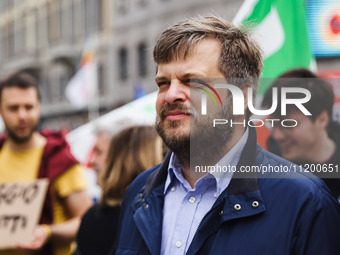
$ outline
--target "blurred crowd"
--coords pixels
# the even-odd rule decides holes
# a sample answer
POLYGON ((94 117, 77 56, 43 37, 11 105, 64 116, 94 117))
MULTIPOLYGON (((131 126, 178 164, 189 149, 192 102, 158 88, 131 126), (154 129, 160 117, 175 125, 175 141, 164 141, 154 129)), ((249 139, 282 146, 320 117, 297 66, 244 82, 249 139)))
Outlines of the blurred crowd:
MULTIPOLYGON (((41 113, 39 92, 35 78, 26 73, 15 73, 0 82, 0 112, 7 130, 0 140, 0 182, 32 181, 42 178, 50 180, 39 222, 30 240, 24 240, 14 248, 0 250, 0 255, 21 254, 67 255, 124 254, 322 254, 332 255, 340 254, 339 242, 335 241, 340 231, 340 208, 337 200, 340 195, 340 179, 337 170, 340 163, 340 125, 332 120, 334 100, 333 88, 328 82, 309 70, 301 68, 290 70, 278 77, 263 97, 262 109, 272 108, 274 98, 280 98, 276 105, 281 105, 282 89, 299 87, 309 91, 311 96, 305 106, 312 115, 305 116, 295 104, 288 105, 285 113, 279 106, 268 117, 279 121, 283 118, 297 120, 297 125, 287 128, 277 125, 271 127, 266 142, 267 151, 256 144, 256 130, 251 127, 219 128, 220 134, 209 131, 207 122, 199 119, 190 98, 190 84, 194 78, 201 91, 210 88, 209 84, 203 83, 203 78, 218 78, 248 75, 249 80, 240 86, 244 94, 254 77, 259 78, 262 70, 262 61, 259 46, 244 32, 239 30, 230 23, 215 17, 202 17, 181 22, 163 32, 155 46, 154 57, 157 67, 156 81, 159 91, 156 105, 157 117, 155 126, 128 124, 117 133, 107 127, 96 126, 94 131, 96 138, 90 165, 97 174, 97 183, 101 190, 100 200, 94 204, 88 194, 82 166, 73 156, 62 132, 37 129, 41 113), (248 175, 244 178, 236 173, 222 177, 211 173, 201 173, 197 176, 190 176, 190 165, 194 162, 204 165, 227 164, 238 166, 242 164, 285 165, 295 164, 304 169, 301 173, 289 173, 287 178, 275 173, 269 176, 248 175), (319 164, 334 171, 311 171, 319 164), (189 154, 194 148, 197 155, 189 154)), ((222 94, 223 107, 221 111, 211 108, 218 117, 230 116, 231 102, 225 102, 226 94, 222 94)), ((291 99, 301 99, 301 95, 297 92, 289 95, 291 99)), ((235 121, 249 120, 246 115, 235 117, 235 121)))

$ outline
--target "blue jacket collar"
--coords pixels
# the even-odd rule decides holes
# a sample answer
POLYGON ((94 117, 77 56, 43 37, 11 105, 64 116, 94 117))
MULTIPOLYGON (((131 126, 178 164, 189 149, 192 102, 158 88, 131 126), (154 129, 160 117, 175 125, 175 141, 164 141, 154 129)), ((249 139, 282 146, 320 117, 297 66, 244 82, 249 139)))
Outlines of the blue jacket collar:
MULTIPOLYGON (((235 172, 227 189, 218 198, 212 208, 204 218, 188 250, 188 254, 195 254, 204 242, 213 232, 217 231, 220 225, 225 222, 234 219, 256 215, 265 211, 265 205, 258 187, 257 179, 255 173, 244 174, 240 172, 235 172)), ((132 206, 134 212, 134 220, 138 229, 144 240, 151 254, 160 254, 162 228, 164 196, 163 192, 171 153, 169 151, 162 165, 149 176, 143 189, 134 200, 132 206)), ((242 166, 249 166, 256 165, 256 155, 261 148, 257 145, 255 128, 250 128, 248 139, 236 169, 238 169, 242 166)))
MULTIPOLYGON (((239 172, 236 172, 233 176, 230 184, 227 189, 227 194, 232 195, 246 193, 258 190, 258 186, 255 172, 247 174, 239 172)), ((256 136, 256 132, 255 128, 249 127, 249 136, 239 161, 237 168, 238 170, 242 166, 249 166, 256 165, 256 157, 257 153, 261 148, 257 145, 256 136)), ((145 186, 144 191, 146 195, 150 194, 154 189, 160 185, 164 185, 167 176, 168 170, 168 166, 171 154, 171 151, 169 151, 160 167, 151 174, 148 179, 145 186)))

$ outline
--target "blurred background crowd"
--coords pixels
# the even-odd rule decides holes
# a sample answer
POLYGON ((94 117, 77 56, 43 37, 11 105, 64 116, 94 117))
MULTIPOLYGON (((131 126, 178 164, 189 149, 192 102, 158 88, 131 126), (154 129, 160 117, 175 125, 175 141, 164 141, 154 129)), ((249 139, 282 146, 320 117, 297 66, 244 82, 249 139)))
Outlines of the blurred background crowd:
MULTIPOLYGON (((56 129, 61 128, 68 131, 80 126, 97 117, 133 100, 156 90, 154 83, 154 64, 152 58, 153 45, 162 30, 179 20, 192 16, 214 14, 233 21, 239 11, 243 1, 231 0, 190 0, 186 1, 172 0, 13 0, 1 0, 0 5, 0 77, 5 77, 12 72, 26 71, 32 74, 38 79, 42 98, 42 106, 41 127, 56 129), (83 96, 77 93, 71 95, 74 106, 67 99, 65 92, 68 83, 84 63, 95 61, 96 76, 94 84, 97 96, 83 96)), ((316 59, 318 73, 324 76, 335 75, 340 76, 339 11, 339 2, 330 0, 324 1, 306 0, 308 1, 286 1, 286 6, 278 6, 277 9, 281 16, 288 19, 294 24, 306 22, 312 52, 316 59), (298 2, 305 3, 305 13, 299 9, 298 2), (289 2, 295 2, 291 8, 289 2), (287 12, 281 13, 281 7, 287 12)), ((292 43, 297 45, 305 33, 299 33, 292 43)), ((249 8, 257 1, 246 1, 249 8)), ((278 70, 274 78, 286 70, 278 70)), ((266 1, 269 4, 281 1, 266 1)), ((283 58, 281 63, 288 61, 283 58)))
MULTIPOLYGON (((41 112, 39 130, 46 128, 64 132, 72 152, 84 167, 89 184, 88 190, 93 201, 98 203, 86 213, 77 236, 78 246, 77 254, 93 254, 91 241, 100 243, 104 254, 112 248, 112 243, 105 243, 106 239, 93 235, 92 229, 110 227, 104 234, 114 240, 118 223, 119 207, 126 188, 140 172, 162 162, 167 150, 152 126, 155 120, 155 104, 157 88, 154 81, 155 69, 152 54, 153 47, 160 33, 169 25, 183 19, 200 15, 218 15, 237 24, 249 24, 264 51, 264 62, 263 81, 259 90, 259 99, 263 98, 267 89, 278 76, 294 68, 309 68, 319 77, 326 78, 333 90, 334 100, 333 110, 327 118, 340 122, 340 3, 334 0, 310 0, 302 1, 289 0, 247 1, 226 0, 53 0, 0 0, 0 79, 17 72, 27 73, 37 81, 41 97, 41 112)), ((267 140, 270 134, 269 130, 258 129, 259 143, 267 149, 267 140)), ((5 124, 0 121, 0 131, 5 132, 5 124)))

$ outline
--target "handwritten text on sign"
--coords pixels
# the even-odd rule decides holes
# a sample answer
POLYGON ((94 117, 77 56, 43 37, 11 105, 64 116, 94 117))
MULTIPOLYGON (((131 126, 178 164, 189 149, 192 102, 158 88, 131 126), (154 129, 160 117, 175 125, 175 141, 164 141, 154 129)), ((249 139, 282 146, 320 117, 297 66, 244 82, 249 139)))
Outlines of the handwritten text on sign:
POLYGON ((17 243, 22 243, 29 242, 32 237, 32 234, 40 217, 42 207, 45 197, 48 184, 48 180, 42 179, 31 182, 22 182, 0 183, 0 249, 15 247, 17 243))

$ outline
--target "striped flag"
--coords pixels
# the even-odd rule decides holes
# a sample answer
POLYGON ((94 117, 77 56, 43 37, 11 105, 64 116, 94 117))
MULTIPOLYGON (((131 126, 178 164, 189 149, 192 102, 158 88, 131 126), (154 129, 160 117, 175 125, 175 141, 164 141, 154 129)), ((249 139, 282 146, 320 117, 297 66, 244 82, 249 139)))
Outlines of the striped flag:
MULTIPOLYGON (((251 25, 252 36, 260 45, 264 52, 264 65, 262 78, 275 78, 284 72, 290 69, 300 67, 305 67, 316 71, 316 67, 315 60, 312 54, 308 37, 307 25, 305 8, 305 4, 304 0, 246 0, 243 4, 233 20, 234 24, 239 25, 244 24, 246 27, 251 25)), ((258 93, 263 95, 270 85, 270 81, 266 82, 263 80, 260 85, 258 93)))
POLYGON ((88 106, 91 101, 95 96, 97 92, 98 83, 97 70, 97 66, 95 58, 95 44, 93 40, 87 39, 84 46, 79 69, 69 82, 66 87, 65 92, 66 97, 74 107, 80 109, 88 106))

